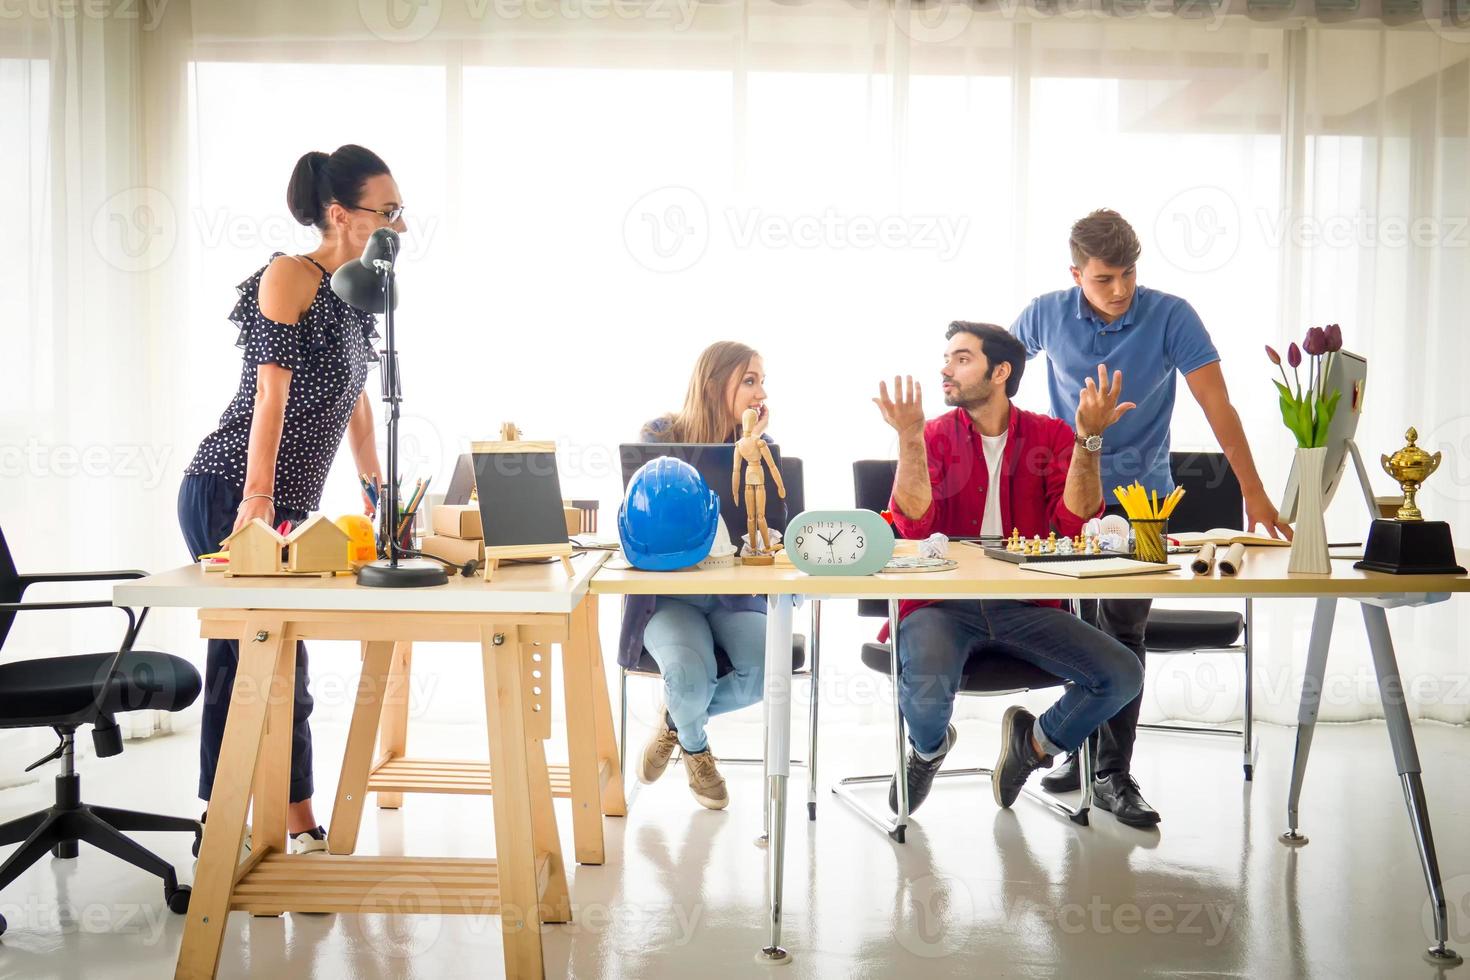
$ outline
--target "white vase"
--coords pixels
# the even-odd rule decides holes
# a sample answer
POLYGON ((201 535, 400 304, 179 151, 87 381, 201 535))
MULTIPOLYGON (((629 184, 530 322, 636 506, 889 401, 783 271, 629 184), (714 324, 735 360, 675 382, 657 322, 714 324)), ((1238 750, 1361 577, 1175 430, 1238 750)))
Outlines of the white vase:
POLYGON ((1288 569, 1289 573, 1330 574, 1331 568, 1323 511, 1322 477, 1327 451, 1326 447, 1296 449, 1296 464, 1298 476, 1298 501, 1288 569))

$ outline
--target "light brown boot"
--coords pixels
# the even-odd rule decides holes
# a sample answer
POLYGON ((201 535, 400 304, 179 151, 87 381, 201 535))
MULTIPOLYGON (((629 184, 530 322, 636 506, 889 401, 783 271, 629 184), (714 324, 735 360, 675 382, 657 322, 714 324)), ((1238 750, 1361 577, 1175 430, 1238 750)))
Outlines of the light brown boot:
POLYGON ((704 807, 715 810, 724 809, 729 801, 725 780, 717 768, 716 760, 708 749, 699 753, 684 752, 683 757, 688 774, 689 787, 696 800, 704 807))

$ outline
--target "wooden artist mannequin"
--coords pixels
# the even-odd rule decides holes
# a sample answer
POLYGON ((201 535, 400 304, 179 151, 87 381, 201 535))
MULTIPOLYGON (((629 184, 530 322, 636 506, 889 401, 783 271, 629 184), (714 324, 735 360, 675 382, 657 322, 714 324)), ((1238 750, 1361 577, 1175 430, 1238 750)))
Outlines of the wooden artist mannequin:
POLYGON ((765 517, 766 496, 765 467, 769 466, 780 497, 785 498, 784 484, 766 442, 762 437, 768 423, 753 407, 742 412, 742 437, 735 443, 734 464, 732 478, 732 495, 737 504, 741 501, 741 465, 746 464, 744 484, 744 504, 747 511, 747 532, 751 557, 765 558, 768 563, 771 555, 770 534, 765 517))

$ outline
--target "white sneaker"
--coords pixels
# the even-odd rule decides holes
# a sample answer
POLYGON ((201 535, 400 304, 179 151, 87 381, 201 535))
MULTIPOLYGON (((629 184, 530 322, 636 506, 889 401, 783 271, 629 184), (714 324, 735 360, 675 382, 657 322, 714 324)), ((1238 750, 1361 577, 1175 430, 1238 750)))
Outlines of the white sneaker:
POLYGON ((292 836, 288 843, 292 853, 298 855, 318 853, 328 853, 328 846, 325 832, 320 825, 312 830, 302 832, 292 836))

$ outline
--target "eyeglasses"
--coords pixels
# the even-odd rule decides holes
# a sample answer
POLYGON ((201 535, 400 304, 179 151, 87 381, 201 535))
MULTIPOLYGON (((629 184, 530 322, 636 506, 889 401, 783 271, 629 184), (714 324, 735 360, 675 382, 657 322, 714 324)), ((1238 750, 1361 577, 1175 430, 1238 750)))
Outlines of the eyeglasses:
POLYGON ((385 218, 390 224, 399 220, 405 211, 405 206, 400 206, 390 210, 385 210, 359 206, 349 206, 354 209, 377 214, 385 218))

